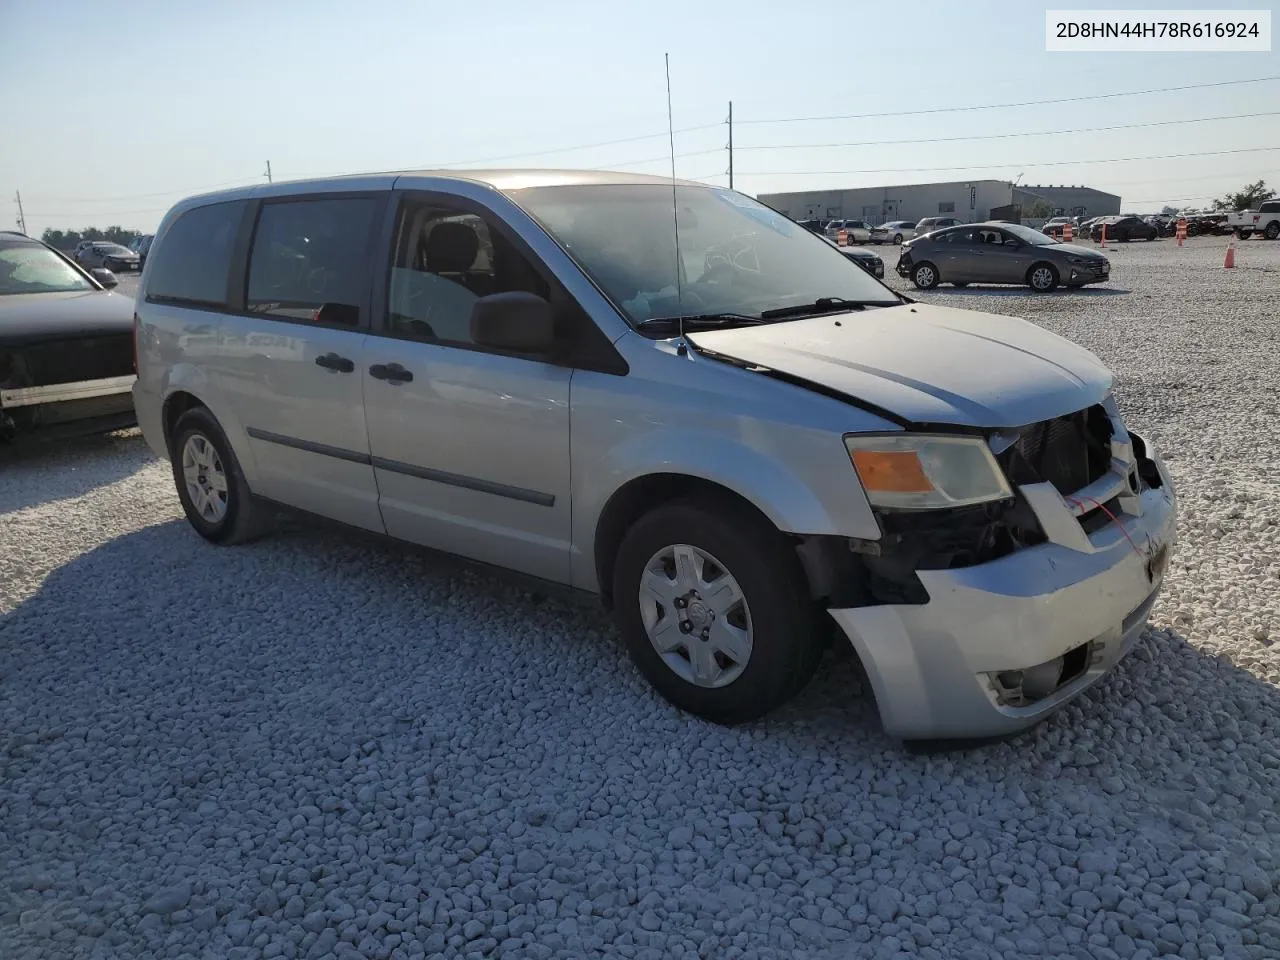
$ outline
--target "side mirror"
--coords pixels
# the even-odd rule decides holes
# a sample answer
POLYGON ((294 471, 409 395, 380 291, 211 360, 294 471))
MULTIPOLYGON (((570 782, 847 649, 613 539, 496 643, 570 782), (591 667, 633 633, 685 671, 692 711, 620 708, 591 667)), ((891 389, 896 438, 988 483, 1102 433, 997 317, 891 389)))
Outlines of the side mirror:
POLYGON ((554 317, 551 305, 544 299, 534 294, 518 291, 494 294, 480 298, 473 305, 470 323, 471 338, 479 345, 511 352, 533 354, 546 354, 552 351, 556 343, 554 317))
POLYGON ((94 279, 107 289, 111 289, 119 285, 119 280, 111 270, 100 267, 98 268, 93 268, 90 272, 94 279))

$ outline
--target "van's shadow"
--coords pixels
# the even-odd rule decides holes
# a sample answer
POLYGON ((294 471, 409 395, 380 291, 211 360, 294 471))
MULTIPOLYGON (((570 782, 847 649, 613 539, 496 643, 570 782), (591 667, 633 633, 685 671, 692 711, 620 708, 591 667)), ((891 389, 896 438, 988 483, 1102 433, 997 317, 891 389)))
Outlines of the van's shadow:
POLYGON ((95 489, 130 477, 156 459, 137 429, 110 434, 55 440, 21 438, 14 445, 0 445, 0 516, 30 507, 83 496, 95 489))

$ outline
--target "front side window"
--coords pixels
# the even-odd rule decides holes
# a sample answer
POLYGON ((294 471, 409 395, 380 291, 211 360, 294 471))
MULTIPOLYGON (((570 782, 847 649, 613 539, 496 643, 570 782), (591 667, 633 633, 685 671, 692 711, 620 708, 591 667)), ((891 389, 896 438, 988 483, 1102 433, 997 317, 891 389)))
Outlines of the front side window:
POLYGON ((0 295, 83 291, 96 289, 82 274, 51 250, 41 245, 24 240, 12 243, 0 237, 0 295))
POLYGON ((479 298, 496 293, 528 292, 549 300, 552 294, 546 282, 518 249, 480 215, 432 202, 410 200, 402 209, 388 292, 388 333, 401 338, 474 346, 470 325, 472 308, 479 298))
POLYGON ((267 202, 261 207, 250 256, 246 306, 249 311, 288 320, 329 323, 350 327, 360 326, 364 284, 368 271, 366 255, 371 228, 381 199, 373 197, 341 197, 267 202))
POLYGON ((804 306, 826 296, 859 302, 897 305, 896 296, 863 271, 852 269, 838 250, 771 209, 739 193, 714 187, 680 186, 675 189, 674 216, 672 186, 648 183, 539 187, 516 190, 510 195, 557 241, 632 323, 658 318, 727 313, 757 317, 765 310, 804 306), (679 233, 677 261, 676 223, 679 233))
POLYGON ((148 254, 147 299, 226 307, 229 271, 236 239, 247 201, 230 201, 193 208, 181 214, 161 237, 161 241, 148 254))

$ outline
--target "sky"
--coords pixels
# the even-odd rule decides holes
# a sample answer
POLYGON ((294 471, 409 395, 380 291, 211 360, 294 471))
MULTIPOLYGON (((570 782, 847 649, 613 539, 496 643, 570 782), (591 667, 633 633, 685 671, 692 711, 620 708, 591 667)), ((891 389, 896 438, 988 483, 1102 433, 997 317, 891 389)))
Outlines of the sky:
MULTIPOLYGON (((1195 205, 1261 177, 1280 185, 1280 53, 1046 53, 1044 10, 1072 7, 1066 0, 879 0, 705 0, 634 3, 493 0, 469 5, 428 0, 230 0, 201 4, 139 0, 126 4, 0 0, 0 229, 15 224, 20 190, 28 232, 117 225, 149 232, 169 206, 191 193, 264 181, 268 160, 275 180, 369 171, 453 166, 590 167, 670 173, 664 54, 669 54, 677 174, 727 185, 728 104, 733 101, 735 188, 747 193, 1020 177, 1023 184, 1084 184, 1122 195, 1125 212, 1195 205), (1264 78, 1269 80, 1155 94, 1032 106, 1007 104, 1264 78)), ((1275 0, 1230 0, 1230 8, 1269 9, 1280 30, 1275 0)), ((1228 3, 1162 1, 1158 8, 1223 8, 1228 3)), ((1139 4, 1091 0, 1083 8, 1131 8, 1139 4)))

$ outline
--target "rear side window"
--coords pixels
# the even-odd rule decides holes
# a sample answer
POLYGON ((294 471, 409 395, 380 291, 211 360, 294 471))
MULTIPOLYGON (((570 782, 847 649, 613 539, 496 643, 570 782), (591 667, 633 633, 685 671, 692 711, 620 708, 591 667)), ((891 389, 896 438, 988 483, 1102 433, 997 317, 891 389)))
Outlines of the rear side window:
POLYGON ((256 227, 248 269, 247 310, 284 319, 356 327, 362 323, 361 305, 369 269, 366 256, 370 234, 380 197, 341 197, 269 202, 263 203, 256 227))
POLYGON ((164 235, 160 244, 148 258, 147 299, 223 307, 227 305, 228 276, 235 243, 247 201, 232 201, 193 208, 180 215, 164 235))

